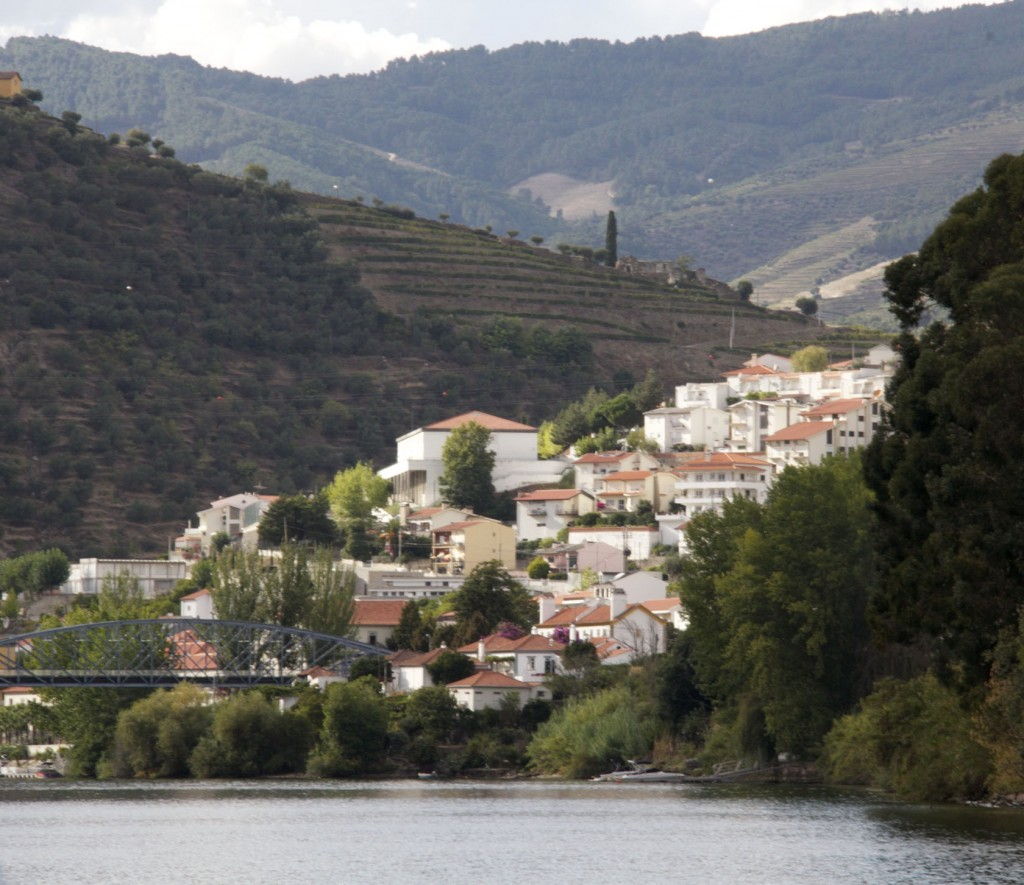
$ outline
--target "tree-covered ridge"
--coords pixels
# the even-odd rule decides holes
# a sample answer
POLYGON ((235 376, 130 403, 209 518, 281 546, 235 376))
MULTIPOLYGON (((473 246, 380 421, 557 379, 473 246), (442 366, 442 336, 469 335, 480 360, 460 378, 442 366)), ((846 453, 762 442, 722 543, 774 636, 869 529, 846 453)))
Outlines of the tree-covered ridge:
POLYGON ((394 63, 370 75, 319 78, 299 83, 201 67, 189 59, 111 53, 52 38, 14 38, 0 57, 47 93, 54 109, 73 106, 91 124, 110 131, 137 125, 164 132, 187 159, 236 172, 253 159, 310 190, 382 197, 433 216, 442 212, 467 223, 553 236, 558 233, 599 244, 600 222, 574 227, 548 218, 540 206, 507 196, 505 190, 538 173, 555 172, 589 182, 613 181, 621 225, 621 251, 662 256, 692 253, 717 276, 735 276, 823 233, 868 218, 871 231, 851 246, 850 263, 863 267, 912 247, 957 193, 975 182, 985 158, 1018 142, 1023 84, 1018 64, 1024 4, 1015 2, 924 14, 865 14, 796 25, 738 37, 711 39, 692 34, 619 43, 592 40, 524 44, 493 52, 477 47, 394 63), (920 177, 937 162, 943 169, 942 182, 920 177))
POLYGON ((60 121, 40 114, 29 101, 0 105, 0 300, 0 546, 7 550, 58 543, 70 551, 122 553, 160 548, 192 513, 226 491, 260 485, 282 493, 319 486, 339 468, 362 458, 385 458, 395 436, 413 426, 481 403, 531 421, 548 413, 562 391, 590 384, 590 347, 584 338, 568 355, 544 351, 513 357, 456 320, 399 319, 379 309, 352 265, 330 261, 318 226, 288 186, 228 179, 150 152, 141 132, 119 146, 66 118, 60 121), (444 378, 479 362, 471 384, 449 390, 444 378), (446 334, 442 342, 434 332, 439 321, 446 334))

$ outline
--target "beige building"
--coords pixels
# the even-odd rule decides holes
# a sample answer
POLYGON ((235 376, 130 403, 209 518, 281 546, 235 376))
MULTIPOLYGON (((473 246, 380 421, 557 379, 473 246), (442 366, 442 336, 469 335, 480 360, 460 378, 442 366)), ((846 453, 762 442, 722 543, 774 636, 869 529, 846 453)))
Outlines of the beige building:
POLYGON ((508 570, 516 567, 516 536, 514 528, 484 517, 477 517, 468 521, 446 525, 432 531, 432 569, 438 574, 467 574, 482 563, 495 560, 508 570))
POLYGON ((0 98, 9 99, 21 93, 22 89, 22 81, 19 73, 15 71, 0 71, 0 98))

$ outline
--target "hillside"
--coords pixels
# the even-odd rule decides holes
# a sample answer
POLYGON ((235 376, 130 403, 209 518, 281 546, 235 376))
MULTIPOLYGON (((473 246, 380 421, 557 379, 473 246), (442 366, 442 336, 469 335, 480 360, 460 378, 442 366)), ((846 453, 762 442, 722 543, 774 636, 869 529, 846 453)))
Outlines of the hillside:
POLYGON ((715 278, 753 277, 774 304, 914 249, 955 197, 975 186, 992 155, 1021 149, 1024 136, 1024 71, 1020 65, 1024 2, 928 13, 863 14, 796 25, 738 37, 711 39, 692 34, 613 44, 597 40, 521 45, 491 53, 480 47, 396 62, 372 75, 322 77, 299 83, 207 68, 179 56, 147 58, 95 49, 53 38, 13 38, 0 54, 0 65, 16 68, 47 95, 45 107, 57 112, 71 107, 102 131, 124 131, 135 125, 163 135, 187 161, 236 174, 252 160, 309 191, 401 203, 430 218, 445 213, 461 223, 597 245, 600 214, 613 194, 620 220, 621 252, 660 258, 695 255, 715 278))
MULTIPOLYGON (((427 422, 475 407, 538 423, 593 384, 624 385, 654 366, 668 382, 711 375, 736 363, 744 350, 798 342, 829 331, 794 316, 737 305, 735 350, 726 349, 732 306, 696 287, 683 292, 617 276, 525 245, 506 244, 483 232, 405 217, 409 212, 299 194, 286 186, 230 179, 152 153, 144 146, 115 145, 73 121, 49 118, 31 106, 0 102, 0 542, 0 552, 57 543, 76 553, 158 552, 196 509, 218 495, 260 486, 280 493, 318 487, 338 469, 360 458, 389 459, 395 435, 427 422)), ((842 353, 847 338, 832 332, 842 353)))

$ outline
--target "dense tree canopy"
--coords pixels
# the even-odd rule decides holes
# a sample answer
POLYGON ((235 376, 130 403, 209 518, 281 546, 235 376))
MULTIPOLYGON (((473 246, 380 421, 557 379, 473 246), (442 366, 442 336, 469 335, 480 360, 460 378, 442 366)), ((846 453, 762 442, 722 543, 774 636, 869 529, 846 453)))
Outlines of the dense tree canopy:
POLYGON ((459 508, 467 508, 479 513, 487 513, 493 505, 495 491, 492 476, 496 456, 490 448, 491 436, 489 430, 474 422, 469 422, 452 430, 442 449, 443 472, 439 482, 442 498, 446 503, 459 508))
POLYGON ((958 202, 918 252, 890 266, 886 273, 891 309, 904 328, 899 341, 902 363, 890 387, 891 412, 884 428, 869 450, 867 477, 877 496, 884 582, 872 605, 876 625, 888 636, 909 642, 923 635, 930 638, 940 659, 952 664, 968 685, 984 678, 999 632, 1014 624, 1024 597, 1024 552, 1019 539, 1024 516, 1024 462, 1020 454, 1024 432, 1024 372, 1024 266, 1020 246, 1024 236, 1024 156, 1003 156, 992 162, 985 173, 984 186, 958 202), (949 314, 915 336, 913 328, 931 303, 949 314))

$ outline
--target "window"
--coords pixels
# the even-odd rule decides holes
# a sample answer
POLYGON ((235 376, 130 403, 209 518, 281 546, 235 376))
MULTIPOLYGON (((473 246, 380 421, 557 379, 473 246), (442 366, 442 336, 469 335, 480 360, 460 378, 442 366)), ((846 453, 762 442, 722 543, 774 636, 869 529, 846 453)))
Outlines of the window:
POLYGON ((694 480, 696 482, 703 482, 704 477, 702 473, 699 473, 695 475, 694 480))
POLYGON ((368 639, 368 643, 371 645, 377 645, 377 633, 370 633, 368 639))
POLYGON ((719 473, 717 476, 718 481, 725 481, 726 477, 725 473, 719 473))
POLYGON ((535 672, 536 668, 536 656, 527 656, 527 669, 531 672, 535 672))
POLYGON ((549 656, 545 656, 544 663, 544 670, 545 674, 553 674, 555 671, 555 658, 549 656))

